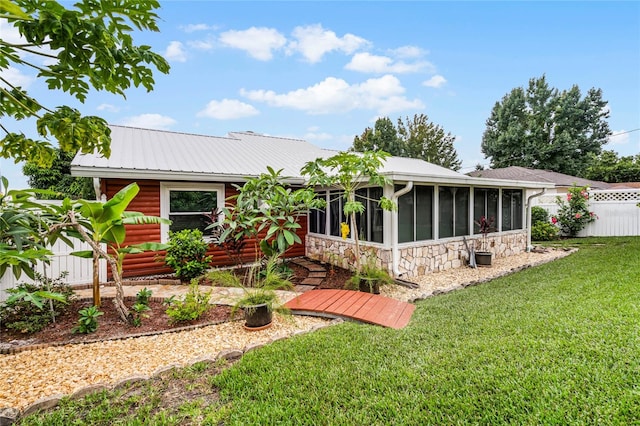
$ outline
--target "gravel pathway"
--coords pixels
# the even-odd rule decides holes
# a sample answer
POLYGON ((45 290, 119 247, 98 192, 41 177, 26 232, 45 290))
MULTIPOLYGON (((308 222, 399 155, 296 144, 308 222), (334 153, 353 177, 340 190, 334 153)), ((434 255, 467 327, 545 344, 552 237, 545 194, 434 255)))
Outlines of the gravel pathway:
POLYGON ((386 286, 381 289, 381 294, 398 300, 411 302, 449 291, 460 289, 469 285, 483 282, 512 273, 527 267, 539 265, 567 256, 576 251, 576 249, 569 250, 548 248, 537 252, 531 252, 503 258, 493 259, 492 266, 475 268, 463 267, 424 275, 410 280, 420 286, 416 290, 400 286, 386 286))

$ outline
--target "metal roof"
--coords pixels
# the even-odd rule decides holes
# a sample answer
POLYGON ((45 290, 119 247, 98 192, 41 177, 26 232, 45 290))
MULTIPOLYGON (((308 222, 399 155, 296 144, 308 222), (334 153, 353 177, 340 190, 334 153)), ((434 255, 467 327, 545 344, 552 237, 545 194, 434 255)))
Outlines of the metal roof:
MULTIPOLYGON (((238 182, 246 178, 266 172, 266 167, 270 166, 276 170, 283 169, 282 176, 286 176, 289 183, 303 183, 304 179, 299 172, 306 162, 338 153, 318 147, 304 140, 269 136, 251 132, 231 132, 225 137, 218 137, 111 125, 111 157, 107 158, 94 154, 78 154, 71 163, 71 171, 74 176, 109 178, 171 180, 210 182, 238 182)), ((474 178, 419 159, 389 157, 385 163, 381 172, 396 181, 408 181, 461 184, 541 188, 553 185, 538 183, 474 178)))
POLYGON ((547 170, 535 169, 518 166, 511 166, 504 168, 483 170, 470 172, 470 176, 486 178, 545 182, 552 183, 556 186, 565 187, 569 187, 575 184, 579 186, 588 186, 594 189, 604 189, 609 188, 610 184, 603 182, 590 180, 556 172, 547 170))

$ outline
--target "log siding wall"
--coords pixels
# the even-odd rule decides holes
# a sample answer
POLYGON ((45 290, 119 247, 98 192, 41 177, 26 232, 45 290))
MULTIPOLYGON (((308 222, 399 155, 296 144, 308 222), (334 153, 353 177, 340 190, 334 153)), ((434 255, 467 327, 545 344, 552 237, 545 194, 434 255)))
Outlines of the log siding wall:
MULTIPOLYGON (((123 277, 135 277, 162 274, 171 274, 172 270, 164 264, 164 251, 158 252, 147 252, 139 254, 126 256, 123 265, 123 277)), ((160 182, 152 180, 135 180, 141 190, 130 204, 127 210, 140 212, 152 216, 160 216, 160 182)), ((146 242, 161 242, 160 225, 126 225, 127 231, 125 245, 136 244, 146 242)), ((301 227, 297 232, 303 244, 296 244, 285 253, 285 257, 297 257, 305 255, 305 239, 307 232, 307 218, 305 214, 299 221, 301 227)), ((134 181, 118 179, 103 179, 101 185, 102 191, 109 199, 121 189, 134 181)), ((210 244, 207 254, 212 256, 211 267, 233 265, 232 261, 223 250, 212 244, 210 244)), ((257 256, 254 247, 258 245, 252 240, 247 240, 242 252, 243 262, 253 262, 257 256)), ((225 183, 225 198, 237 194, 237 190, 229 183, 225 183)), ((266 233, 266 229, 259 237, 263 238, 266 233)))

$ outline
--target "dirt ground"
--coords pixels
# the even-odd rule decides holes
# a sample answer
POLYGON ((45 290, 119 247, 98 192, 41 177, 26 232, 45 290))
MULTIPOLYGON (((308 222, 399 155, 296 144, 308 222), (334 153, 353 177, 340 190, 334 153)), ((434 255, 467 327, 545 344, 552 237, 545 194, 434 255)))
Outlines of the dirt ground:
MULTIPOLYGON (((28 346, 47 343, 81 343, 119 339, 145 334, 170 331, 185 327, 219 323, 232 320, 230 306, 212 305, 208 311, 198 320, 175 323, 171 322, 169 316, 165 313, 166 307, 161 302, 153 301, 149 304, 151 310, 144 313, 149 316, 142 319, 142 325, 138 327, 124 323, 120 318, 113 304, 112 299, 104 298, 100 310, 104 314, 98 318, 98 328, 95 332, 88 334, 75 334, 71 331, 77 324, 79 310, 92 305, 92 301, 74 301, 68 308, 64 314, 57 318, 55 323, 50 324, 39 332, 31 334, 23 334, 12 330, 0 329, 0 345, 11 343, 18 346, 28 346)), ((327 289, 344 289, 344 282, 351 276, 351 272, 337 267, 327 269, 327 278, 316 288, 327 289)), ((290 264, 293 274, 292 283, 298 284, 307 277, 308 273, 306 269, 294 264, 290 264)), ((234 319, 242 319, 242 313, 237 313, 234 319)), ((132 302, 127 301, 126 305, 131 308, 132 302)))

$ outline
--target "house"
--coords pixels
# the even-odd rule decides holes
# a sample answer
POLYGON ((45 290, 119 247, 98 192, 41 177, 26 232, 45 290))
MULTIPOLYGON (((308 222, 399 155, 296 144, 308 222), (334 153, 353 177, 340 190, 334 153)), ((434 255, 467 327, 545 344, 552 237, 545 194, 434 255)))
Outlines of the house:
MULTIPOLYGON (((173 220, 172 225, 141 225, 128 227, 126 245, 146 241, 167 241, 169 230, 207 226, 203 215, 223 206, 226 198, 237 193, 233 184, 241 185, 246 178, 265 172, 268 165, 283 172, 291 186, 303 185, 305 181, 299 171, 306 162, 336 154, 302 140, 268 136, 252 132, 233 132, 224 137, 218 137, 117 126, 111 126, 111 155, 109 159, 95 155, 78 154, 71 164, 72 175, 92 177, 100 194, 109 198, 127 184, 136 181, 142 190, 130 205, 130 209, 173 220)), ((358 221, 362 244, 376 256, 378 265, 388 268, 397 276, 409 277, 463 265, 467 255, 464 239, 475 245, 480 238, 473 221, 481 216, 495 217, 498 231, 490 235, 491 250, 497 258, 525 251, 529 245, 527 219, 531 198, 555 187, 552 183, 472 177, 417 159, 390 157, 381 170, 393 183, 384 187, 363 188, 357 195, 367 207, 358 221), (383 195, 397 201, 398 211, 382 211, 375 202, 383 195)), ((300 220, 299 235, 303 241, 286 252, 288 256, 307 256, 348 267, 353 258, 353 240, 340 238, 340 223, 344 221, 341 194, 330 188, 316 188, 319 196, 328 200, 325 210, 313 210, 300 220)), ((157 258, 154 252, 125 257, 124 276, 137 276, 170 272, 157 258)), ((228 265, 229 259, 223 251, 211 244, 212 266, 228 265)), ((253 244, 246 244, 244 255, 248 260, 254 257, 253 244)))

